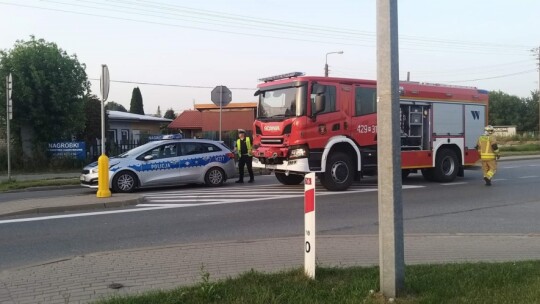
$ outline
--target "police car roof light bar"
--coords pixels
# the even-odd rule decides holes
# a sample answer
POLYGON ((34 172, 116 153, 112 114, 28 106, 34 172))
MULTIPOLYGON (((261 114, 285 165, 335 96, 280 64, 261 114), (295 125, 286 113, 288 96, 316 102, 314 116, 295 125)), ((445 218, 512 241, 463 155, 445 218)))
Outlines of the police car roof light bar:
POLYGON ((169 135, 163 135, 162 140, 181 139, 183 138, 182 134, 171 134, 169 135))

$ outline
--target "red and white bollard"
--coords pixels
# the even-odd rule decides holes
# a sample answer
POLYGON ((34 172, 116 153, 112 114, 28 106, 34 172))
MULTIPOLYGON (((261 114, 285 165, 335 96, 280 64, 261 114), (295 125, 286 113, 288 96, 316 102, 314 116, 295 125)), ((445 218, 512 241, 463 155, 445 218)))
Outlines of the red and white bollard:
POLYGON ((315 279, 315 269, 316 265, 315 244, 316 233, 315 224, 315 181, 315 173, 309 173, 305 175, 304 183, 305 185, 305 199, 304 197, 305 220, 305 272, 308 277, 315 279))

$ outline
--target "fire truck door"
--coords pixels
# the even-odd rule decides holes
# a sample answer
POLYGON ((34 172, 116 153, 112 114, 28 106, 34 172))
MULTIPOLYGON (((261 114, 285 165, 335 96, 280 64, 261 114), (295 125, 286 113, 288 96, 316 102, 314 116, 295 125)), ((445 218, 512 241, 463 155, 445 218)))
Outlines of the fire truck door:
POLYGON ((346 116, 342 109, 344 93, 334 84, 325 84, 320 82, 315 84, 311 95, 311 109, 315 109, 315 98, 318 93, 323 92, 325 99, 325 105, 324 110, 316 115, 315 119, 310 122, 310 126, 305 137, 310 138, 310 146, 315 147, 324 147, 329 137, 344 134, 346 128, 350 128, 350 125, 347 121, 346 116))
POLYGON ((354 105, 352 111, 351 128, 351 136, 361 147, 376 145, 377 141, 377 116, 376 111, 377 107, 376 100, 376 86, 356 86, 354 89, 354 105))

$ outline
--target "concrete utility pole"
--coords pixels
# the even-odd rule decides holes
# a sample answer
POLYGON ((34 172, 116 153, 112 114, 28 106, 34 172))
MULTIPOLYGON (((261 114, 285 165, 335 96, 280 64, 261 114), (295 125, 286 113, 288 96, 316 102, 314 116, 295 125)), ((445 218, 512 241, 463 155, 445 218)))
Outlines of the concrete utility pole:
POLYGON ((378 178, 379 247, 380 287, 382 293, 387 297, 396 297, 404 289, 404 247, 403 226, 401 164, 399 102, 399 92, 398 17, 397 0, 377 0, 377 104, 378 178))
POLYGON ((538 64, 537 62, 538 67, 539 77, 538 81, 539 86, 538 91, 539 111, 539 127, 538 138, 540 141, 540 45, 536 50, 537 52, 536 57, 537 55, 538 64))

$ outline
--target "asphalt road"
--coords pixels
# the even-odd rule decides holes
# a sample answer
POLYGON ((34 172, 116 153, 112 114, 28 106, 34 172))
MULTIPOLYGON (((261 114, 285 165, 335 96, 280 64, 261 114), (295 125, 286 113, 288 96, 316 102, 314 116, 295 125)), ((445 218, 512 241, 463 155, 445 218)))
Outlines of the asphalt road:
POLYGON ((0 193, 0 203, 5 202, 24 199, 43 198, 55 197, 71 195, 88 195, 93 194, 95 195, 96 191, 95 189, 85 188, 75 185, 74 186, 64 187, 68 189, 50 189, 43 191, 41 191, 36 188, 31 188, 24 190, 19 190, 10 192, 6 192, 0 193))
MULTIPOLYGON (((138 206, 126 213, 107 214, 6 224, 0 223, 0 270, 101 251, 185 243, 234 240, 243 241, 254 239, 303 235, 303 186, 288 187, 277 184, 271 176, 258 178, 256 184, 239 186, 231 184, 221 188, 185 187, 141 192, 148 200, 148 206, 167 207, 167 209, 148 209, 138 206)), ((540 222, 537 218, 540 213, 540 159, 501 162, 492 187, 484 186, 480 171, 466 171, 466 177, 458 179, 455 183, 444 184, 425 182, 419 174, 412 175, 404 181, 403 200, 405 233, 502 233, 535 234, 540 233, 540 222)), ((340 234, 374 234, 378 233, 376 180, 368 178, 353 187, 350 191, 339 193, 317 192, 317 229, 319 234, 333 235, 340 234)))

